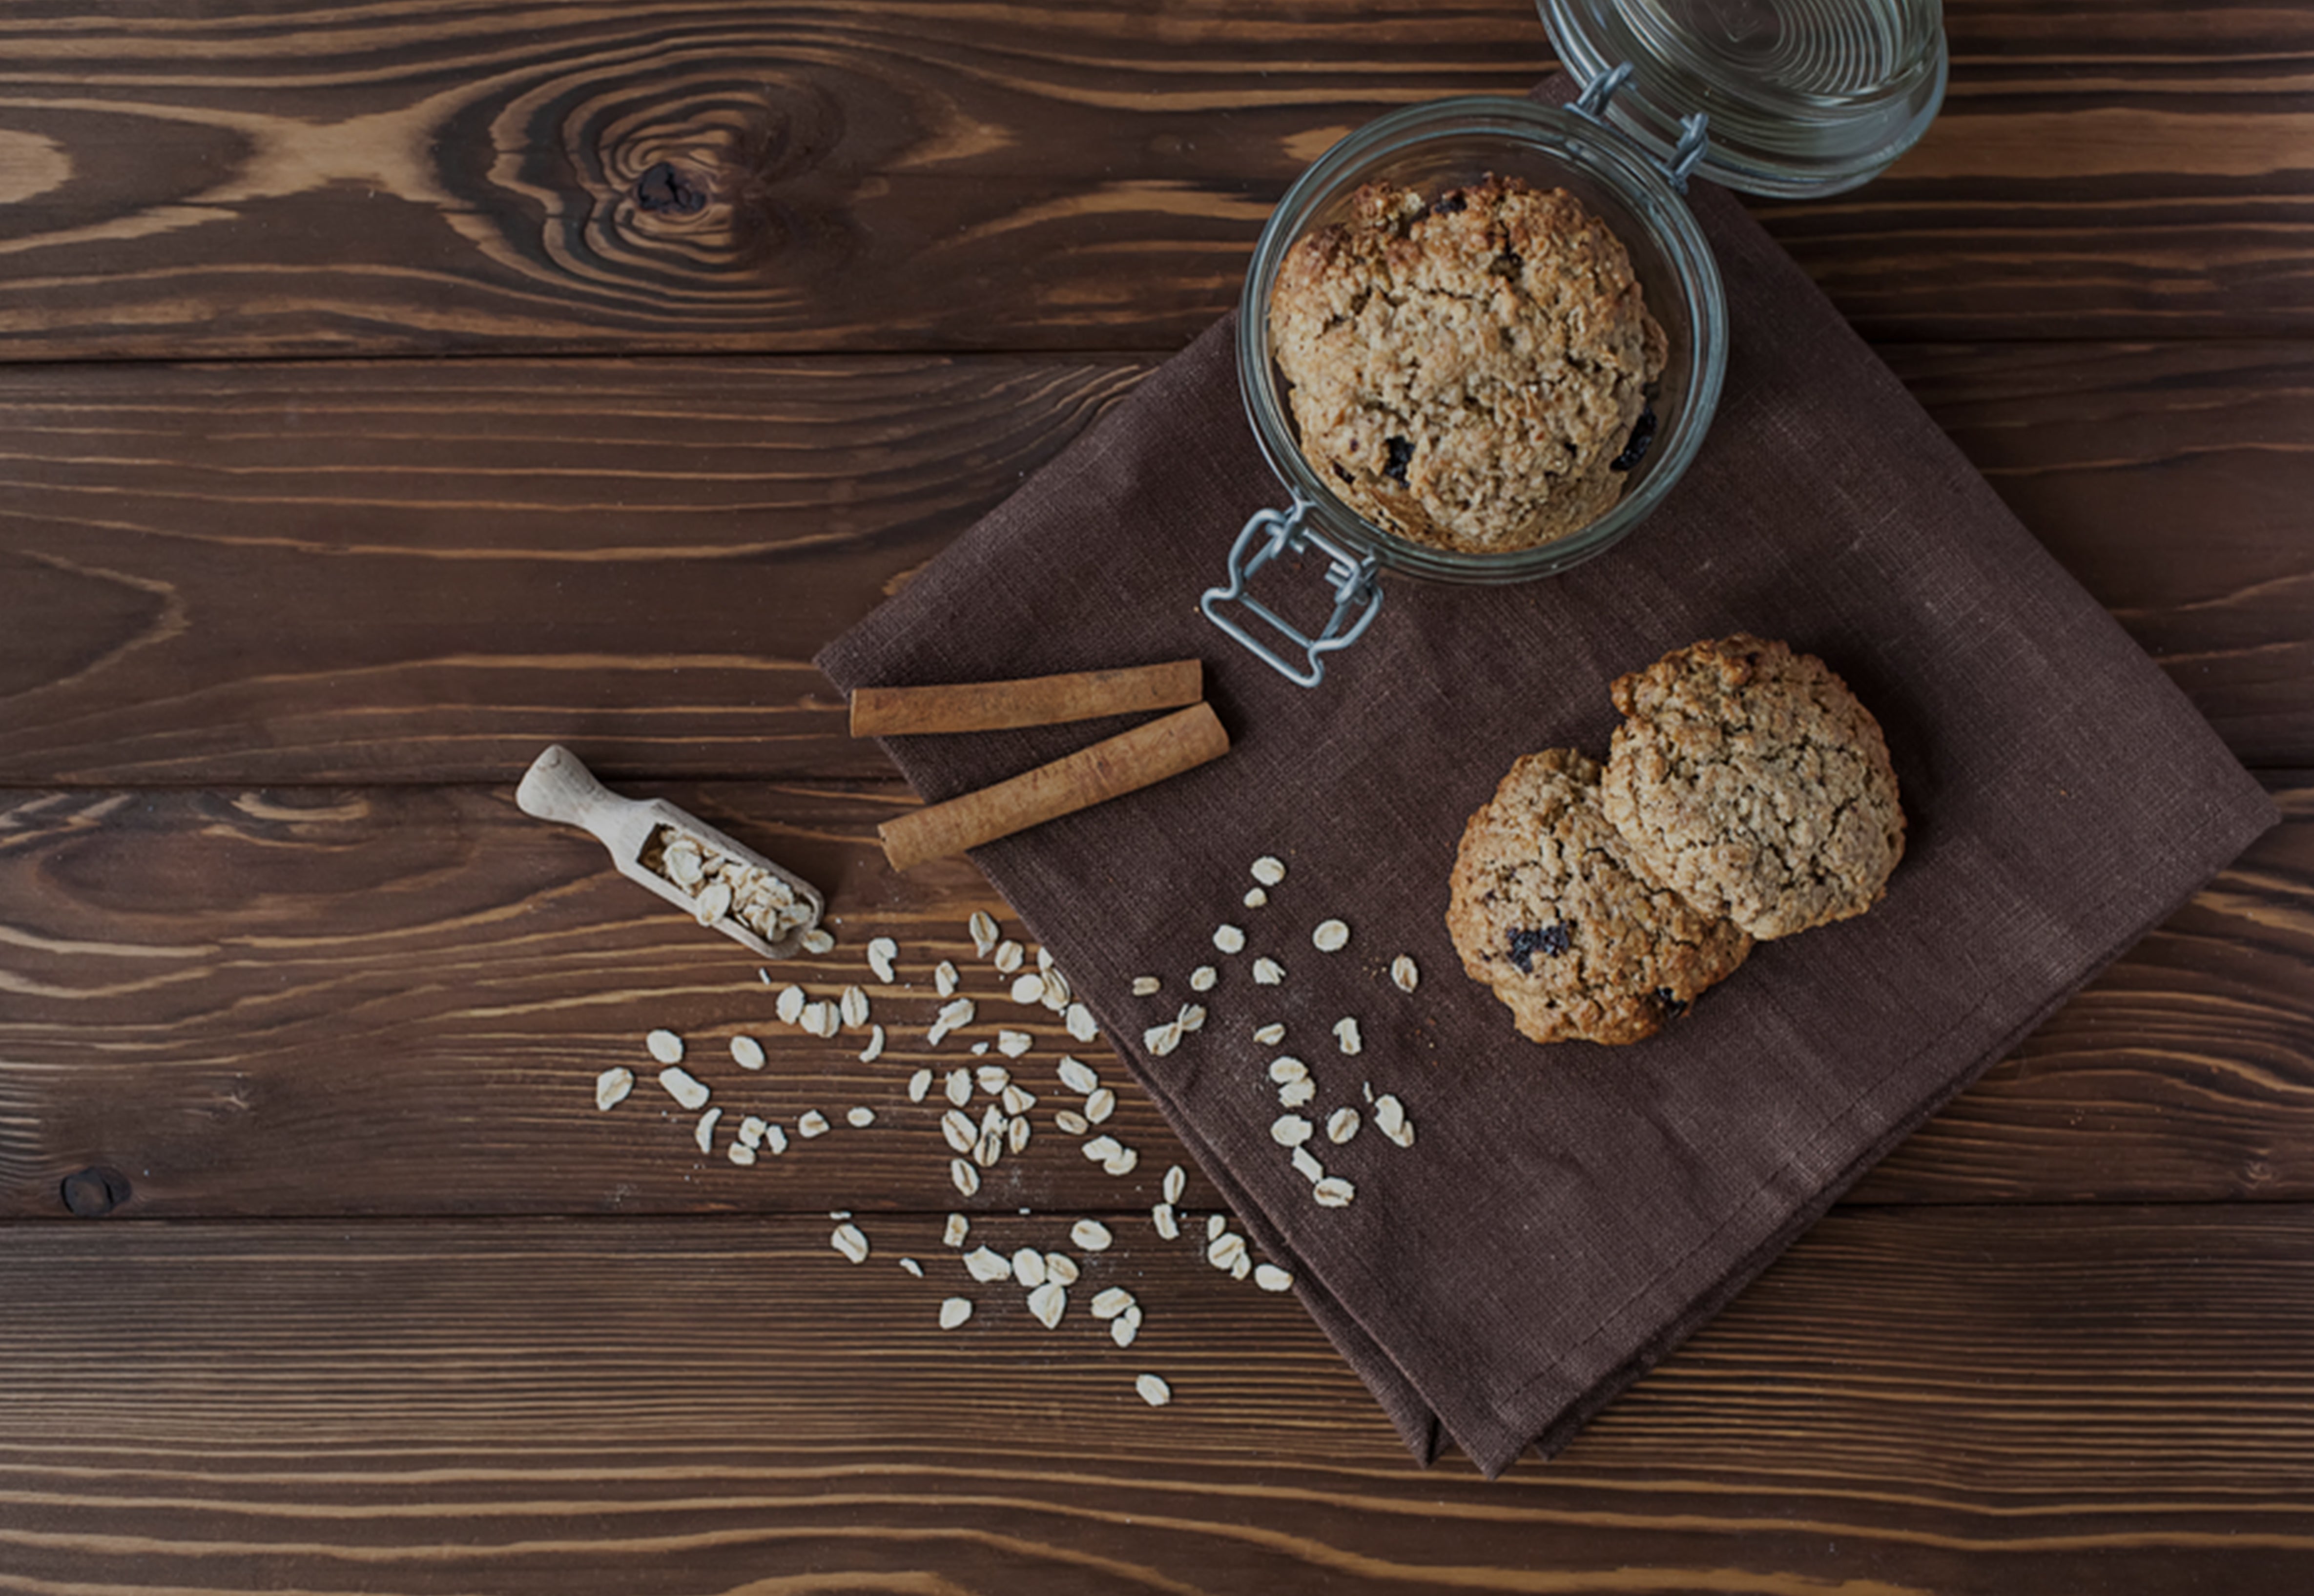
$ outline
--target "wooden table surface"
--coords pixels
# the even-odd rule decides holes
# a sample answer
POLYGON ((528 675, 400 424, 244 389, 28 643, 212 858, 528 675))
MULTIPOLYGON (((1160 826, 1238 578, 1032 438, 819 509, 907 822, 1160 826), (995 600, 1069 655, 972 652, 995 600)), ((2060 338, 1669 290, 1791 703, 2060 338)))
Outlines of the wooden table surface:
MULTIPOLYGON (((1057 1248, 1069 1220, 1101 1216, 1119 1238, 1097 1267, 1146 1305, 1142 1342, 1121 1354, 1080 1313, 1048 1333, 1003 1292, 948 1333, 947 1151, 896 1114, 941 957, 989 992, 965 919, 1004 907, 966 862, 891 875, 872 828, 913 802, 808 660, 1231 304, 1262 219, 1297 171, 1346 130, 1399 103, 1534 83, 1551 46, 1520 0, 1163 0, 1149 4, 568 0, 44 0, 0 11, 0 1592, 2285 1592, 2314 1588, 2314 12, 2243 0, 1953 1, 1951 95, 1923 144, 1861 192, 1757 209, 2028 525, 2168 671, 2276 797, 2286 819, 1878 1170, 1749 1292, 1552 1460, 1486 1483, 1459 1456, 1421 1471, 1294 1301, 1221 1275, 1146 1219, 1177 1143, 1130 1090, 1109 1125, 1142 1159, 1119 1183, 1047 1133, 971 1203, 979 1239, 1057 1248), (825 886, 839 947, 802 974, 816 994, 864 979, 870 936, 902 946, 886 1058, 776 1022, 755 959, 655 907, 585 838, 520 816, 513 780, 558 739, 632 792, 665 794, 825 886), (602 1115, 590 1087, 660 1024, 680 1029, 727 1100, 771 1115, 884 1108, 749 1170, 702 1156, 655 1086, 602 1115), (854 1267, 830 1248, 831 1209, 855 1210, 877 1253, 854 1267), (772 1054, 754 1078, 724 1057, 742 1031, 772 1054), (1161 1411, 1133 1394, 1144 1367, 1177 1388, 1161 1411)), ((1056 1107, 1051 1025, 1016 1070, 1056 1107)))

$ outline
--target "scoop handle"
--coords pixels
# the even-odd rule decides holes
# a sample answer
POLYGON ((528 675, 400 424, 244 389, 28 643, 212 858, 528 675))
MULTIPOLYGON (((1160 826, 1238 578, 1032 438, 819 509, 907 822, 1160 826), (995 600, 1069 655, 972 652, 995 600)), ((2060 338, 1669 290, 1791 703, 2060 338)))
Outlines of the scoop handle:
POLYGON ((524 812, 536 817, 584 829, 612 843, 616 824, 640 804, 608 790, 577 756, 558 744, 546 748, 531 765, 516 790, 516 803, 524 812))

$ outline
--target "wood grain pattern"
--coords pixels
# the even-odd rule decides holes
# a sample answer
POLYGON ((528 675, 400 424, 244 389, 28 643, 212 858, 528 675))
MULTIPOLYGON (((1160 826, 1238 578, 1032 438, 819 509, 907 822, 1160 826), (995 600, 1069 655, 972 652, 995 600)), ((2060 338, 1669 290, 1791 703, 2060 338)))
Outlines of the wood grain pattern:
MULTIPOLYGON (((2286 1592, 2314 1575, 2314 1341, 2280 1330, 2314 1312, 2314 1212, 2272 1204, 2250 1208, 1903 1211, 1834 1216, 1550 1465, 1524 1464, 1489 1486, 1456 1458, 1420 1471, 1299 1309, 1137 1232, 1089 1263, 1082 1283, 1125 1281, 1147 1307, 1141 1341, 1120 1354, 1075 1305, 1055 1332, 1031 1322, 1013 1289, 972 1286, 920 1216, 869 1224, 879 1255, 855 1268, 826 1247, 827 1221, 0 1228, 0 1350, 12 1393, 0 1413, 0 1590, 42 1593, 114 1588, 548 1592, 613 1584, 671 1592, 1383 1591, 1841 1592, 2286 1592), (981 1308, 958 1332, 933 1327, 937 1300, 964 1288, 981 1308), (1137 1371, 1165 1374, 1177 1399, 1153 1412, 1131 1389, 1137 1371), (926 1280, 892 1266, 903 1247, 923 1256, 926 1280)), ((1061 1220, 1014 1221, 1029 1242, 1061 1220)))
MULTIPOLYGON (((862 10, 711 0, 606 4, 303 4, 105 15, 16 7, 0 27, 0 359, 448 352, 1175 348, 1235 299, 1253 239, 1286 183, 1341 134, 1396 105, 1464 92, 1521 93, 1548 70, 1550 47, 1531 5, 1510 0, 1391 8, 1369 0, 1123 8, 930 3, 862 10)), ((1995 0, 1954 0, 1954 82, 1944 115, 1913 154, 1877 185, 1825 203, 1767 207, 1770 225, 1859 326, 1884 338, 2041 336, 2057 317, 2078 337, 2304 333, 2313 325, 2303 64, 2314 42, 2301 12, 2142 0, 2082 15, 1995 0)))
MULTIPOLYGON (((513 780, 547 742, 583 742, 608 776, 876 779, 888 772, 879 753, 846 736, 842 707, 808 657, 1076 436, 1150 368, 1144 360, 720 360, 711 385, 684 361, 395 363, 232 367, 0 369, 0 781, 16 785, 513 780)), ((1896 348, 1896 369, 2045 543, 2148 647, 2247 760, 2282 769, 2314 765, 2314 655, 2302 620, 2314 559, 2301 531, 2314 407, 2314 345, 2089 346, 1896 348)))
MULTIPOLYGON (((136 1216, 869 1210, 1147 1207, 1180 1149, 1105 1049, 1073 1043, 1049 1012, 1015 1008, 965 934, 967 914, 985 906, 1020 934, 969 864, 954 860, 896 877, 881 862, 873 826, 906 800, 894 784, 869 789, 708 785, 662 794, 823 887, 840 942, 833 955, 773 969, 820 998, 863 983, 890 1038, 880 1060, 861 1063, 861 1033, 821 1042, 777 1021, 755 959, 671 913, 612 871, 591 838, 521 817, 503 789, 425 789, 15 794, 0 809, 0 1214, 57 1218, 72 1204, 136 1216), (971 1204, 951 1190, 938 1110, 904 1097, 913 1071, 977 1063, 964 1049, 1002 1026, 1029 1030, 1037 1046, 1013 1067, 1042 1098, 1029 1153, 1002 1163, 971 1204), (642 1035, 662 1024, 681 1031, 726 1110, 785 1121, 817 1107, 839 1128, 746 1170, 697 1151, 688 1115, 653 1085, 642 1035), (1063 1053, 1085 1055, 1126 1089, 1111 1131, 1142 1154, 1138 1170, 1117 1181, 1082 1160, 1049 1115, 1073 1100, 1053 1076, 1063 1053), (985 1010, 967 1036, 931 1048, 932 966, 951 958, 985 1010), (623 1064, 643 1077, 632 1101, 605 1115, 591 1100, 596 1072, 623 1064), (863 948, 879 932, 901 945, 897 985, 875 983, 863 948), (764 1041, 771 1066, 751 1076, 725 1055, 739 1031, 764 1041), (85 1170, 112 1171, 127 1195, 71 1184, 85 1170), (853 1105, 879 1115, 865 1132, 841 1124, 853 1105)), ((1858 1197, 1875 1202, 2314 1196, 2314 776, 2278 786, 2287 820, 1872 1177, 1858 1197)))

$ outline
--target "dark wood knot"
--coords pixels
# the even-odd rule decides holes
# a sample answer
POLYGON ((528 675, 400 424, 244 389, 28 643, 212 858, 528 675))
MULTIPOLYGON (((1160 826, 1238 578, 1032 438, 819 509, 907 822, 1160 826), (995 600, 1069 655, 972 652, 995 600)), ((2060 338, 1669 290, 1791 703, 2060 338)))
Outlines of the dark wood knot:
POLYGON ((128 1176, 110 1167, 91 1166, 66 1177, 61 1186, 62 1202, 68 1211, 75 1216, 88 1218, 103 1217, 128 1201, 133 1192, 128 1176))
POLYGON ((706 207, 710 196, 693 177, 664 160, 649 168, 637 181, 634 187, 635 202, 644 210, 658 213, 694 214, 706 207))

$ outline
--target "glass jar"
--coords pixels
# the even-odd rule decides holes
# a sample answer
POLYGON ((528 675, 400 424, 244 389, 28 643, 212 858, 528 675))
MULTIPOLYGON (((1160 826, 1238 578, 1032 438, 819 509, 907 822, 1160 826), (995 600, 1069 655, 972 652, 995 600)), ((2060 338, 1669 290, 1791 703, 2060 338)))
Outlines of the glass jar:
POLYGON ((1753 193, 1824 194, 1869 181, 1926 128, 1942 98, 1946 57, 1939 0, 1538 0, 1562 57, 1585 90, 1567 109, 1503 96, 1467 96, 1402 109, 1355 131, 1317 160, 1289 189, 1260 234, 1247 277, 1236 331, 1240 387, 1255 439, 1291 499, 1285 509, 1259 511, 1243 527, 1229 557, 1229 580, 1201 597, 1206 617, 1277 670, 1305 687, 1321 681, 1327 656, 1355 642, 1377 618, 1383 570, 1440 582, 1503 584, 1548 578, 1603 552, 1628 535, 1672 489, 1704 440, 1727 359, 1727 309, 1715 260, 1682 196, 1693 171, 1753 193), (1303 454, 1271 347, 1269 305, 1280 266, 1304 236, 1344 220, 1360 187, 1377 181, 1433 193, 1493 174, 1569 191, 1623 242, 1650 311, 1666 332, 1669 361, 1650 392, 1657 430, 1613 507, 1568 536, 1523 548, 1476 553, 1424 543, 1376 525, 1341 500, 1303 454), (1253 577, 1286 553, 1320 555, 1334 605, 1325 627, 1309 635, 1248 591, 1253 577))

